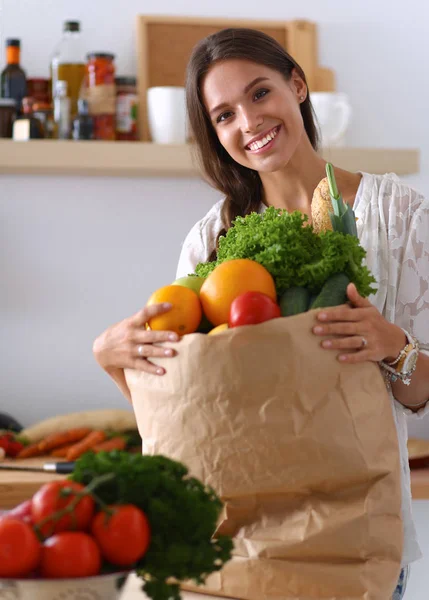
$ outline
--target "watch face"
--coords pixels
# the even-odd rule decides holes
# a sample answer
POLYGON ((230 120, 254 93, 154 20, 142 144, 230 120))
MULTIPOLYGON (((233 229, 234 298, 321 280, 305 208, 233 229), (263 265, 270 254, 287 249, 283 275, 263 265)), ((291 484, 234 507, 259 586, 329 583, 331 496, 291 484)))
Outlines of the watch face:
POLYGON ((409 373, 407 372, 413 371, 416 365, 418 357, 418 353, 415 349, 410 352, 409 352, 404 361, 402 371, 405 373, 409 373))

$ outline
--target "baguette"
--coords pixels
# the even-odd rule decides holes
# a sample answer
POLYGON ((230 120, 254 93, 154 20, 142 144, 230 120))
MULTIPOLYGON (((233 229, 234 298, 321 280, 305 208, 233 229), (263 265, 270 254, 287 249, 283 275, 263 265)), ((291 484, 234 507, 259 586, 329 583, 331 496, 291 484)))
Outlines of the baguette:
POLYGON ((37 443, 54 433, 61 433, 72 429, 81 428, 88 428, 92 430, 112 430, 120 432, 130 430, 137 429, 137 425, 134 412, 130 410, 120 409, 101 409, 60 415, 41 421, 21 431, 20 434, 27 439, 29 443, 37 443))
POLYGON ((318 234, 327 231, 332 231, 333 229, 329 213, 333 211, 329 188, 328 177, 322 179, 314 191, 311 207, 311 211, 312 223, 314 232, 318 234))

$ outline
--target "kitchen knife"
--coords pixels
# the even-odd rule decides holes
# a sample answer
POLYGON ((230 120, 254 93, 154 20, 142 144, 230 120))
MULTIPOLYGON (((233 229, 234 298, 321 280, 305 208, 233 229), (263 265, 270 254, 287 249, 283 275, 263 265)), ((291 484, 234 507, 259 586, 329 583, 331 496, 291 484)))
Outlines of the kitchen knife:
POLYGON ((22 471, 33 472, 50 472, 60 474, 70 474, 74 470, 75 462, 53 462, 51 463, 46 463, 39 467, 21 466, 17 466, 9 464, 0 464, 0 470, 22 471))

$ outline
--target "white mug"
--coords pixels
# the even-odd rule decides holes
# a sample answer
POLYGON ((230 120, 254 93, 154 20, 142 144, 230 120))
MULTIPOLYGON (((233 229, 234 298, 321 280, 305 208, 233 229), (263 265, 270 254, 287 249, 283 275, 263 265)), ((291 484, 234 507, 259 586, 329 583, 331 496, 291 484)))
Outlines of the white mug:
POLYGON ((344 137, 350 123, 352 115, 352 109, 346 94, 342 93, 328 92, 312 92, 310 98, 318 121, 322 145, 326 147, 339 146, 344 146, 344 137))
POLYGON ((187 140, 187 123, 185 93, 185 87, 160 86, 162 87, 152 87, 147 90, 147 107, 149 128, 152 141, 159 144, 184 144, 187 140))

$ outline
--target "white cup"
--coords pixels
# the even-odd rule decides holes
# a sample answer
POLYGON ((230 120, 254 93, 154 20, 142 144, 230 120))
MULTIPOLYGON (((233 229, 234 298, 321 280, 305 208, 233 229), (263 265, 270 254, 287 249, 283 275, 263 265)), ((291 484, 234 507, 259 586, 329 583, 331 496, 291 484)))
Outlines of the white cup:
POLYGON ((187 140, 187 119, 186 112, 185 91, 185 87, 177 87, 164 86, 160 87, 152 87, 147 90, 147 104, 149 128, 152 141, 159 144, 184 144, 187 140))
POLYGON ((310 97, 316 116, 319 126, 321 137, 322 146, 328 147, 344 145, 344 137, 350 123, 352 115, 352 109, 346 94, 331 92, 313 92, 310 97))

